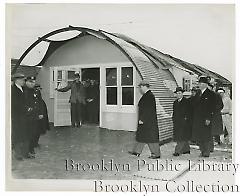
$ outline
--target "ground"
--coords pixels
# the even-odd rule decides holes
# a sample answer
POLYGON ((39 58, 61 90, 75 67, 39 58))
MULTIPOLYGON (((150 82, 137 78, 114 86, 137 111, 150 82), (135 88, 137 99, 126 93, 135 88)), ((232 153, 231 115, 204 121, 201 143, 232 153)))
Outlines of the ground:
MULTIPOLYGON (((146 146, 141 156, 137 157, 131 156, 127 152, 132 149, 135 139, 134 132, 121 131, 117 131, 102 129, 92 125, 84 125, 80 128, 75 128, 65 127, 53 128, 40 138, 40 148, 36 150, 36 158, 22 161, 12 160, 12 173, 14 178, 41 179, 108 179, 112 180, 129 179, 139 179, 133 174, 136 173, 137 160, 141 161, 144 160, 148 161, 149 151, 148 147, 146 146), (78 172, 76 166, 72 171, 70 165, 72 159, 75 162, 81 163, 78 172), (101 169, 97 169, 97 164, 101 165, 102 161, 108 166, 107 170, 101 171, 101 169), (111 169, 109 165, 111 161, 115 164, 119 165, 120 171, 116 171, 116 168, 111 169), (127 164, 131 165, 131 171, 126 171, 127 169, 122 166, 127 164), (89 169, 88 165, 93 165, 95 171, 89 169), (68 166, 66 169, 66 160, 68 160, 68 166)), ((175 144, 174 141, 161 146, 162 159, 175 160, 198 160, 198 158, 200 153, 198 149, 191 149, 191 154, 177 157, 172 156, 175 144)), ((216 151, 206 160, 224 162, 231 162, 231 153, 219 151, 216 151)))

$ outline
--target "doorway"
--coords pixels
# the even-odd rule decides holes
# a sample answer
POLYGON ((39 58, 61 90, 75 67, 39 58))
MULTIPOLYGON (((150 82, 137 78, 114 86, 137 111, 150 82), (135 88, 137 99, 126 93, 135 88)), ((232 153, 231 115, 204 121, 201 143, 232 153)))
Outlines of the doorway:
POLYGON ((99 125, 100 104, 100 90, 99 86, 100 82, 100 68, 82 68, 81 71, 81 79, 85 87, 86 91, 86 103, 83 110, 83 123, 88 124, 95 124, 99 125))

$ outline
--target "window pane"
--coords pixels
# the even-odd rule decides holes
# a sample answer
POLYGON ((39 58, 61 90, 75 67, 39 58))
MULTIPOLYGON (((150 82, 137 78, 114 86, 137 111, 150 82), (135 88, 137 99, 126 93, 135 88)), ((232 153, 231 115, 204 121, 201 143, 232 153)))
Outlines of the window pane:
POLYGON ((116 86, 117 84, 117 68, 106 68, 106 86, 116 86))
POLYGON ((107 87, 107 104, 110 105, 117 105, 117 87, 107 87))
POLYGON ((58 80, 62 80, 62 71, 58 71, 57 74, 57 78, 58 80))
POLYGON ((123 67, 122 70, 122 78, 121 82, 122 80, 122 85, 133 85, 133 68, 131 67, 123 67))
POLYGON ((134 105, 134 87, 123 87, 122 90, 122 105, 134 105))
POLYGON ((68 80, 74 80, 75 76, 75 71, 68 71, 68 80))

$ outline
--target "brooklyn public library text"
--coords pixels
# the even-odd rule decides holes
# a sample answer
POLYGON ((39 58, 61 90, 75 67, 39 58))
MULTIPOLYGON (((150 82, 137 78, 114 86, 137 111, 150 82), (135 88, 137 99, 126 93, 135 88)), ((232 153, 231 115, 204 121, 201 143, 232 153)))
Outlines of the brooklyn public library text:
POLYGON ((147 193, 152 192, 239 192, 239 186, 234 184, 230 185, 226 184, 222 184, 218 181, 214 183, 208 184, 200 184, 191 180, 186 181, 181 183, 182 184, 175 182, 177 181, 171 180, 166 182, 160 181, 156 181, 159 183, 149 183, 140 181, 125 181, 120 184, 121 181, 119 181, 119 184, 115 184, 111 183, 111 184, 104 183, 104 181, 99 180, 97 181, 98 180, 94 181, 94 191, 97 192, 143 192, 147 193))
POLYGON ((176 171, 176 172, 185 170, 187 165, 187 169, 191 172, 205 172, 209 171, 214 172, 231 172, 234 176, 239 169, 239 164, 235 163, 219 162, 208 162, 204 160, 201 160, 193 162, 189 159, 186 163, 188 164, 182 164, 181 162, 177 162, 170 159, 162 160, 157 160, 153 162, 149 162, 143 159, 136 160, 136 164, 132 165, 132 167, 130 163, 120 163, 116 162, 112 159, 108 160, 103 159, 96 163, 78 162, 68 158, 65 162, 65 167, 66 171, 96 171, 113 172, 132 171, 133 167, 139 171, 145 169, 150 172, 151 171, 176 171))

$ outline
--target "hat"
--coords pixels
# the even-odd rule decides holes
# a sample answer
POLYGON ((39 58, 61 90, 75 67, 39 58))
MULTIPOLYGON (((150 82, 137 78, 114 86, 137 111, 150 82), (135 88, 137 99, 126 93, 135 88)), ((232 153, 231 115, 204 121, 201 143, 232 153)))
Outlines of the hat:
POLYGON ((29 76, 25 79, 28 81, 31 81, 36 80, 36 77, 34 76, 29 76))
POLYGON ((201 83, 205 83, 208 84, 209 82, 208 78, 206 77, 200 77, 199 81, 197 82, 201 83))
POLYGON ((209 83, 208 86, 210 86, 212 89, 214 86, 214 85, 209 83))
POLYGON ((185 91, 181 88, 183 87, 176 87, 176 89, 174 93, 180 92, 179 91, 183 92, 185 91))
POLYGON ((222 88, 220 88, 216 91, 219 93, 225 93, 225 90, 222 88))
POLYGON ((12 75, 12 79, 14 80, 17 79, 21 79, 26 78, 24 74, 20 73, 16 73, 12 75))
POLYGON ((141 82, 137 85, 140 86, 148 86, 149 87, 150 85, 149 81, 145 80, 144 80, 140 81, 141 82))
POLYGON ((197 87, 194 87, 190 90, 193 91, 198 91, 197 87))

